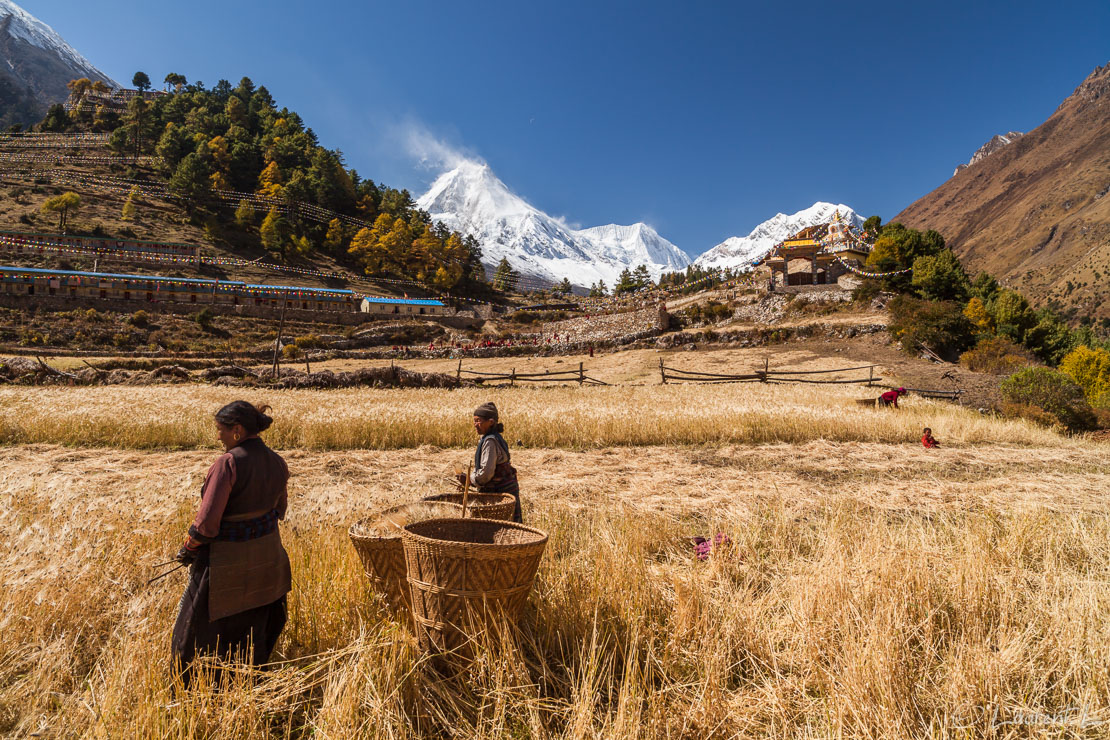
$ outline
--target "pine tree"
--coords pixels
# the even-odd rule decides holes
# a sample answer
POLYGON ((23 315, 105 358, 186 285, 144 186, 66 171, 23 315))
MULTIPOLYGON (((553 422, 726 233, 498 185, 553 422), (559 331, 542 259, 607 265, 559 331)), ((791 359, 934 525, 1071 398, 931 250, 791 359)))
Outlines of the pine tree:
POLYGON ((498 264, 495 271, 492 287, 496 290, 503 291, 508 291, 515 288, 517 279, 519 275, 511 266, 507 259, 503 257, 498 264))
POLYGON ((572 293, 572 286, 568 278, 564 277, 564 278, 557 288, 558 291, 568 295, 572 293))
POLYGON ((617 283, 614 287, 614 295, 617 295, 634 290, 636 286, 631 272, 627 267, 619 274, 617 283))
POLYGON ((197 153, 193 152, 184 157, 178 166, 170 180, 170 189, 177 193, 191 200, 196 199, 209 191, 209 169, 203 160, 197 153))
POLYGON ((632 274, 632 281, 637 289, 643 288, 652 284, 651 278, 646 266, 641 264, 635 270, 632 274))

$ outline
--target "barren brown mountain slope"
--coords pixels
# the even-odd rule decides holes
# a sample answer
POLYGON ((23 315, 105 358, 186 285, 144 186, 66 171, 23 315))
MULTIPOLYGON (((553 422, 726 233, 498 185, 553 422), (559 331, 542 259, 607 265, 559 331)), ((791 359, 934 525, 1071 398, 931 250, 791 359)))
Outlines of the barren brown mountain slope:
POLYGON ((1041 304, 1057 301, 1073 317, 1110 318, 1110 289, 1110 134, 1110 64, 1098 68, 1069 96, 1046 122, 1033 131, 956 174, 951 179, 901 212, 894 219, 912 227, 937 229, 972 271, 989 271, 1041 304))

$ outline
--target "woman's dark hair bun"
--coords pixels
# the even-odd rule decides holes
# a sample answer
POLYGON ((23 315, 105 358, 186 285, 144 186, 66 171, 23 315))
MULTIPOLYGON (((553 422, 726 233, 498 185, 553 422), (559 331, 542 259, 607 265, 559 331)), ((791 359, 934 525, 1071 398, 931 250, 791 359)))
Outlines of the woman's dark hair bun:
POLYGON ((492 427, 492 431, 496 432, 496 433, 500 434, 504 432, 504 424, 499 422, 492 427))
POLYGON ((248 402, 240 400, 228 404, 220 409, 215 415, 216 421, 226 426, 242 425, 248 435, 254 435, 266 430, 272 425, 273 419, 264 412, 272 410, 268 404, 256 407, 248 402))

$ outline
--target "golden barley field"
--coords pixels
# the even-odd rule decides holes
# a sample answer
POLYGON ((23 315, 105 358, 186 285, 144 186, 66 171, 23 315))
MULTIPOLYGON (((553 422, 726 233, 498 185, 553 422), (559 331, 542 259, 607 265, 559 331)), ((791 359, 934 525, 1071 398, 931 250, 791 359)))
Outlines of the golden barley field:
POLYGON ((825 387, 747 384, 707 386, 559 387, 478 389, 312 390, 263 391, 195 385, 131 387, 0 387, 0 444, 51 443, 136 449, 190 448, 216 445, 211 418, 218 407, 239 397, 273 406, 275 422, 267 436, 275 447, 321 450, 410 448, 422 445, 460 446, 472 443, 471 410, 484 401, 495 400, 506 426, 506 437, 527 447, 591 448, 628 445, 801 443, 819 439, 895 443, 916 440, 925 425, 956 446, 989 442, 1059 445, 1068 444, 1053 433, 1032 424, 973 413, 944 402, 909 399, 900 411, 860 407, 855 401, 877 395, 874 389, 839 386, 825 387))
POLYGON ((814 393, 794 388, 722 387, 293 392, 265 394, 278 420, 266 436, 291 465, 290 512, 282 530, 295 572, 288 625, 268 670, 237 668, 183 691, 169 671, 169 633, 185 576, 178 574, 146 587, 152 565, 173 555, 196 502, 202 476, 215 454, 210 413, 237 395, 233 389, 182 387, 0 390, 0 733, 14 737, 397 738, 937 738, 1106 737, 1110 728, 1110 446, 919 399, 896 414, 858 407, 859 389, 814 393), (469 672, 443 676, 420 653, 406 620, 388 611, 371 595, 345 531, 352 522, 382 508, 443 490, 447 474, 470 456, 469 410, 490 397, 502 408, 523 490, 526 520, 551 534, 525 617, 512 638, 483 644, 469 672), (731 541, 705 563, 695 559, 687 537, 721 532, 731 541), (927 424, 945 447, 925 451, 916 440, 927 424))

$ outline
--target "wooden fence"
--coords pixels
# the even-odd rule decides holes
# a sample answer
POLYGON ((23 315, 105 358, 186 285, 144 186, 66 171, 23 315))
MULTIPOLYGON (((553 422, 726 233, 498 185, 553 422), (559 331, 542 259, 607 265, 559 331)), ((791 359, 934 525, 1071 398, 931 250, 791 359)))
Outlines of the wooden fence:
POLYGON ((684 370, 666 366, 660 358, 659 367, 662 383, 739 383, 746 382, 779 383, 834 384, 856 384, 863 383, 870 386, 883 379, 875 374, 876 365, 861 366, 828 370, 770 370, 766 359, 764 369, 745 374, 726 374, 684 370), (868 371, 867 377, 825 380, 812 378, 807 376, 835 374, 868 371))
POLYGON ((465 377, 483 383, 491 381, 503 383, 507 381, 509 386, 514 386, 518 383, 546 382, 563 383, 576 383, 580 385, 595 385, 604 386, 610 384, 587 376, 582 362, 576 369, 537 372, 533 373, 518 373, 513 367, 509 373, 499 373, 464 370, 460 359, 456 374, 456 385, 461 384, 461 380, 465 377))

